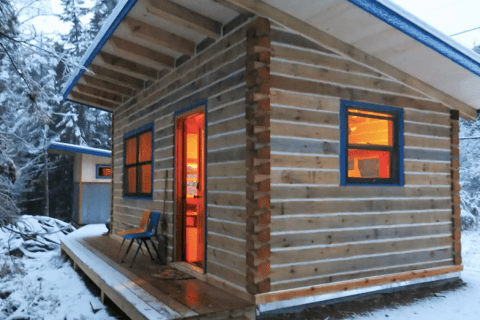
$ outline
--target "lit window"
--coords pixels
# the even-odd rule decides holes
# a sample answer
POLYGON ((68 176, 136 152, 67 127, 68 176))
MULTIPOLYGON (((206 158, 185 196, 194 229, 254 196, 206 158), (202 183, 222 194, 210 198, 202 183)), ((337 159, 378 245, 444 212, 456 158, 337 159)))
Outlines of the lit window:
POLYGON ((153 125, 150 124, 125 135, 124 140, 124 155, 125 159, 124 172, 124 196, 134 196, 150 198, 152 197, 152 175, 153 155, 152 151, 153 135, 153 125))
POLYGON ((346 101, 342 101, 341 110, 341 149, 340 153, 341 163, 341 185, 356 184, 372 184, 403 185, 403 109, 346 101))
POLYGON ((96 170, 96 178, 99 179, 103 179, 110 178, 112 174, 111 166, 109 165, 97 165, 96 170))

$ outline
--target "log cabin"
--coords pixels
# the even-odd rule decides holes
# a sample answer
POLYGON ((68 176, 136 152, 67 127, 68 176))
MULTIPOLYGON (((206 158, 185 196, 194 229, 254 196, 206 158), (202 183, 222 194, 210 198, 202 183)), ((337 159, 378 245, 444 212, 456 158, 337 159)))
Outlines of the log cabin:
POLYGON ((136 227, 144 209, 163 212, 168 263, 255 304, 259 312, 263 312, 362 293, 459 277, 462 270, 459 183, 459 117, 475 120, 480 104, 480 57, 386 0, 332 0, 296 2, 285 0, 121 0, 80 63, 86 68, 75 70, 66 85, 63 98, 112 112, 112 167, 111 238, 118 238, 117 232, 136 227))

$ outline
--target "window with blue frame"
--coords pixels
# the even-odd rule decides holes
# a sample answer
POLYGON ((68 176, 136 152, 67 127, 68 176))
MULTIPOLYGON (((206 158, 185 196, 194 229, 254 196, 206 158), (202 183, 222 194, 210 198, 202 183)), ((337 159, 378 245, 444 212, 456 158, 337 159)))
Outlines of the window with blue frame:
POLYGON ((340 155, 341 185, 395 185, 399 186, 404 184, 403 171, 403 109, 349 101, 341 101, 341 144, 340 155))
POLYGON ((129 197, 152 198, 153 166, 153 123, 145 126, 124 135, 124 176, 123 195, 129 197))
POLYGON ((112 174, 111 165, 104 164, 100 165, 97 164, 96 167, 96 178, 99 179, 107 179, 111 178, 112 174))

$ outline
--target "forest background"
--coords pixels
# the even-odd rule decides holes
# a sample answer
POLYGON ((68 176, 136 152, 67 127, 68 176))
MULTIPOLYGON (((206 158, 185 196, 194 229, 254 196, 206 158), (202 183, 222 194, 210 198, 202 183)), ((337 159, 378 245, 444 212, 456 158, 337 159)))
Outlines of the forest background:
POLYGON ((58 13, 53 12, 50 0, 0 0, 0 219, 8 219, 13 216, 25 214, 33 215, 42 214, 70 221, 72 209, 73 175, 73 158, 68 156, 48 154, 47 149, 51 142, 55 141, 110 150, 110 135, 111 113, 63 100, 61 94, 62 89, 69 75, 79 64, 80 59, 117 3, 117 0, 69 0, 60 0, 58 13), (62 21, 60 30, 47 34, 37 28, 35 20, 62 21))

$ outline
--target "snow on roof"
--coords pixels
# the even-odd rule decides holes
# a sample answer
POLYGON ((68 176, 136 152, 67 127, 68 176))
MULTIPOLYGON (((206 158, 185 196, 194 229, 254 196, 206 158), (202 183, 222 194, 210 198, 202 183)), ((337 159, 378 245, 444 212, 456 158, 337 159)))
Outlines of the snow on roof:
POLYGON ((78 153, 86 154, 110 158, 111 156, 111 151, 107 150, 82 146, 58 142, 51 142, 51 143, 48 148, 48 150, 55 150, 71 152, 78 153))

